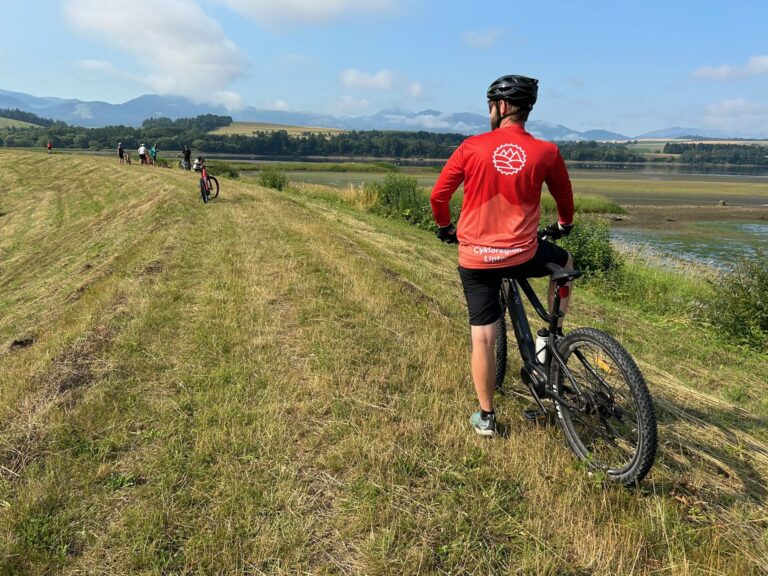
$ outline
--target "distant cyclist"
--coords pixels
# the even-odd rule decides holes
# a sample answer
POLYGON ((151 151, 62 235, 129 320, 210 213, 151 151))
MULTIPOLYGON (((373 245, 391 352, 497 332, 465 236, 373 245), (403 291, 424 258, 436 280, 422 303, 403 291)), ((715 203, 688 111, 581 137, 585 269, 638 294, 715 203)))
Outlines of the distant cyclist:
MULTIPOLYGON (((567 251, 551 243, 537 241, 542 186, 545 182, 556 202, 559 219, 555 226, 562 234, 570 231, 574 213, 572 188, 566 166, 555 144, 538 140, 525 131, 525 123, 537 99, 538 79, 509 74, 494 81, 487 91, 491 131, 468 138, 454 151, 438 178, 431 195, 431 204, 440 240, 459 244, 459 272, 467 304, 471 331, 471 370, 480 408, 469 420, 477 434, 493 436, 497 430, 494 406, 496 322, 501 314, 499 295, 502 277, 512 275, 539 277, 551 275, 545 265, 550 262, 572 269, 572 260, 567 251), (464 195, 458 229, 451 223, 449 199, 463 181, 464 195)), ((554 283, 550 283, 550 307, 554 294, 554 283)), ((560 304, 563 311, 567 309, 567 298, 560 304)))
POLYGON ((191 151, 188 147, 186 144, 182 152, 182 156, 185 169, 190 170, 191 168, 191 151))

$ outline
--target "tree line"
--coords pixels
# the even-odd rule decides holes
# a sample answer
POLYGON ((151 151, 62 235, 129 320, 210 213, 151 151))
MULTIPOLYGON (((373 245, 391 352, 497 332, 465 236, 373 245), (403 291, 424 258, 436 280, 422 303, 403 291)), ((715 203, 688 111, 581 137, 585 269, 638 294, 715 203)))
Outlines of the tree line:
POLYGON ((578 141, 572 142, 559 142, 558 144, 561 154, 565 160, 574 161, 595 161, 604 162, 637 163, 646 161, 645 157, 632 151, 625 144, 607 143, 602 143, 594 141, 578 141))
MULTIPOLYGON (((378 131, 353 131, 330 135, 308 132, 294 136, 283 130, 257 132, 251 135, 221 135, 209 133, 217 128, 231 125, 231 116, 208 115, 172 120, 168 118, 149 118, 140 127, 118 126, 87 128, 44 119, 34 114, 15 110, 0 110, 0 115, 36 124, 32 127, 10 128, 0 132, 0 145, 11 147, 43 147, 50 141, 57 148, 100 150, 114 149, 120 141, 126 149, 135 149, 141 144, 154 145, 161 150, 180 150, 186 145, 194 150, 208 153, 241 154, 287 158, 318 157, 424 158, 447 159, 466 136, 453 133, 378 131)), ((766 164, 765 148, 752 146, 667 144, 664 151, 671 154, 680 154, 683 162, 716 162, 766 164)), ((557 143, 565 160, 628 163, 646 162, 645 157, 630 150, 625 144, 579 141, 557 143)))
POLYGON ((329 135, 307 132, 300 135, 290 135, 285 130, 256 132, 252 135, 217 135, 208 132, 233 123, 230 116, 203 115, 198 117, 181 119, 155 118, 145 120, 140 127, 114 126, 91 128, 68 125, 59 121, 45 126, 10 128, 0 133, 0 145, 12 147, 43 147, 50 140, 56 148, 103 150, 115 148, 120 141, 126 149, 137 148, 140 144, 155 145, 161 150, 179 150, 186 145, 195 150, 203 150, 209 153, 247 154, 261 156, 303 157, 310 156, 357 156, 407 158, 447 158, 466 136, 459 134, 443 134, 424 132, 355 131, 329 135))
POLYGON ((768 165, 768 146, 756 145, 701 143, 666 143, 662 152, 669 154, 678 154, 680 162, 692 164, 724 164, 747 165, 768 165))

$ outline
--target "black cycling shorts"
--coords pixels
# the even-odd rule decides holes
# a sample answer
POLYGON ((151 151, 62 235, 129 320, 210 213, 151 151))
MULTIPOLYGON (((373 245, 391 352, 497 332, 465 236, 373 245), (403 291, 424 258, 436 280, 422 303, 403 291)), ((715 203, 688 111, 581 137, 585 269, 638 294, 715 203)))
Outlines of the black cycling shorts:
POLYGON ((568 260, 569 255, 566 250, 550 242, 540 240, 534 257, 522 264, 501 268, 469 269, 459 266, 458 269, 467 303, 470 324, 477 326, 492 324, 497 321, 502 312, 499 297, 502 277, 523 277, 528 278, 549 276, 552 272, 546 268, 546 264, 553 263, 564 267, 568 260))

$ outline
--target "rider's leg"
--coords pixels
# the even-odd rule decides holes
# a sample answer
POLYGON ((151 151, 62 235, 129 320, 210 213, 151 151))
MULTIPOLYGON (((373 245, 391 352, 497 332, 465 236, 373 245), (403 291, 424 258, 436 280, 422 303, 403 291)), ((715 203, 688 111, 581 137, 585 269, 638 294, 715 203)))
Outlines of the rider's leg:
MULTIPOLYGON (((549 311, 552 312, 554 304, 555 291, 557 286, 556 282, 550 280, 548 296, 548 301, 549 311)), ((564 316, 568 309, 569 297, 567 298, 561 298, 560 305, 560 310, 563 314, 558 321, 558 326, 562 328, 564 316)), ((568 253, 568 259, 565 268, 568 270, 573 270, 573 259, 570 253, 568 253)), ((570 282, 566 285, 571 286, 570 282)))
POLYGON ((494 323, 480 326, 471 326, 471 369, 473 381, 481 409, 487 412, 494 411, 495 372, 495 346, 497 334, 497 325, 494 323))

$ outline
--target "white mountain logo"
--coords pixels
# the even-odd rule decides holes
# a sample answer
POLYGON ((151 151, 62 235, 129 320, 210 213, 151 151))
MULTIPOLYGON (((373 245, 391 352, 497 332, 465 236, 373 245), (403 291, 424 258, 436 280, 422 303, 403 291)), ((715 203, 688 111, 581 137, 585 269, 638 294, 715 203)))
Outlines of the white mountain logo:
POLYGON ((519 145, 508 143, 498 146, 493 154, 493 163, 497 171, 504 175, 513 175, 519 172, 525 166, 526 160, 526 156, 525 152, 519 145))

